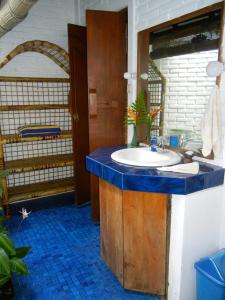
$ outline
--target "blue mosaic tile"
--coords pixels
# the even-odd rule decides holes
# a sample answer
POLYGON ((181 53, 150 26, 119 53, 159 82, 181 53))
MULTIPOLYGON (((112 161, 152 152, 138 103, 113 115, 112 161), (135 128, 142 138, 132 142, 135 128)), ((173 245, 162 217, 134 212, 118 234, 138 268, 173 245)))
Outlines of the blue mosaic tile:
POLYGON ((29 276, 20 276, 15 274, 13 279, 15 290, 15 295, 14 300, 122 300, 159 300, 160 298, 156 296, 152 296, 140 293, 127 291, 121 287, 120 283, 100 259, 100 249, 99 226, 92 223, 91 218, 91 212, 89 206, 78 208, 73 205, 41 210, 33 212, 20 226, 22 216, 14 216, 6 223, 9 229, 16 246, 27 245, 33 246, 29 254, 25 259, 30 271, 29 276))

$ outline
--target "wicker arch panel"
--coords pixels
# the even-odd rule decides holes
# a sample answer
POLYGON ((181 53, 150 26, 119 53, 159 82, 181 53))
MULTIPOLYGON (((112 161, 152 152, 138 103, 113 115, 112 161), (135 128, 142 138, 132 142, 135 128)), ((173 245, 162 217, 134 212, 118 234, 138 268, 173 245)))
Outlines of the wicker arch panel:
POLYGON ((34 41, 28 41, 19 45, 8 54, 0 63, 0 68, 4 67, 9 61, 19 54, 26 52, 37 52, 42 54, 48 57, 53 61, 60 67, 68 74, 69 74, 69 57, 68 52, 59 46, 53 43, 46 41, 36 40, 32 40, 34 41))

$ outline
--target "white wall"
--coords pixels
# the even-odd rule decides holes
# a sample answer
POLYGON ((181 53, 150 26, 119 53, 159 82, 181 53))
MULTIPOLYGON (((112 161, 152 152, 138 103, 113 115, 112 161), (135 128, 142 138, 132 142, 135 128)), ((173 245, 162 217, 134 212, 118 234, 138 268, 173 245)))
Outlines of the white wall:
MULTIPOLYGON (((69 0, 65 1, 57 0, 39 0, 32 8, 24 21, 20 23, 9 32, 4 35, 1 39, 0 48, 0 60, 18 45, 29 40, 43 40, 55 43, 64 48, 67 49, 68 40, 67 35, 67 23, 75 23, 76 14, 75 13, 75 0, 69 0)), ((18 56, 2 69, 0 69, 0 76, 29 76, 58 77, 67 77, 64 71, 60 68, 48 58, 38 53, 25 53, 18 56)))
POLYGON ((191 12, 215 3, 220 2, 216 0, 172 0, 174 1, 168 0, 136 0, 136 31, 140 31, 153 26, 175 18, 191 12))
POLYGON ((170 246, 169 269, 169 300, 196 300, 195 293, 196 288, 194 263, 198 261, 201 258, 212 254, 225 246, 224 242, 222 245, 219 238, 221 225, 221 220, 223 217, 223 212, 221 208, 223 204, 223 186, 220 186, 184 196, 174 195, 172 196, 171 219, 171 233, 170 246))

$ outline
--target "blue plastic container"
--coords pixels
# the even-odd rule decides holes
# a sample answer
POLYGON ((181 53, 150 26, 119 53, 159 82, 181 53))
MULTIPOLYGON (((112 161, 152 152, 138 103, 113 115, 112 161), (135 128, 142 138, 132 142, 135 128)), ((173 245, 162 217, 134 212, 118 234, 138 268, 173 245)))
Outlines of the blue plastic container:
POLYGON ((178 147, 179 145, 179 136, 177 135, 171 135, 169 138, 169 145, 172 147, 178 147))
POLYGON ((197 296, 197 300, 225 300, 225 249, 223 249, 211 256, 202 259, 195 264, 196 274, 197 296))

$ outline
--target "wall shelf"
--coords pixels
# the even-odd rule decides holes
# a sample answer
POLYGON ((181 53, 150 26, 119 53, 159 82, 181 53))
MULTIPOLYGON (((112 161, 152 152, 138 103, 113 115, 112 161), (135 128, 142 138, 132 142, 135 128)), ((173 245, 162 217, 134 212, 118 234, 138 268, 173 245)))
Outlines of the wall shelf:
POLYGON ((55 180, 37 183, 20 186, 9 187, 8 191, 9 199, 9 203, 11 203, 19 201, 26 199, 31 199, 33 198, 47 196, 59 193, 67 192, 71 192, 75 190, 75 186, 74 185, 75 181, 74 177, 70 177, 72 178, 66 178, 55 180))
POLYGON ((18 134, 12 134, 0 135, 0 144, 8 144, 17 143, 30 142, 47 140, 66 139, 71 139, 72 137, 72 131, 68 130, 64 130, 66 131, 61 131, 61 133, 60 135, 50 136, 46 136, 23 138, 18 134))
POLYGON ((64 104, 43 104, 41 105, 8 105, 0 106, 0 111, 14 111, 33 110, 42 110, 59 109, 68 109, 68 105, 64 104))
POLYGON ((23 159, 7 161, 5 161, 5 169, 6 169, 13 173, 29 172, 30 171, 47 169, 52 168, 68 166, 72 166, 73 164, 73 155, 71 154, 60 154, 58 155, 45 156, 39 157, 35 157, 23 159))
POLYGON ((1 94, 0 103, 0 170, 9 170, 10 174, 8 178, 3 178, 3 186, 4 192, 3 205, 5 208, 11 203, 18 201, 51 195, 59 193, 74 191, 75 187, 74 170, 74 157, 72 151, 72 120, 69 111, 68 101, 69 87, 69 79, 65 78, 40 78, 0 77, 0 90, 1 94), (61 128, 61 134, 54 136, 41 136, 24 138, 17 134, 19 127, 30 124, 57 125, 61 128))

